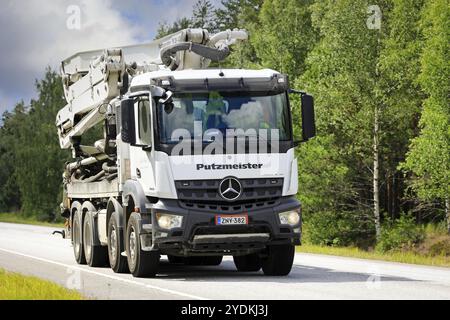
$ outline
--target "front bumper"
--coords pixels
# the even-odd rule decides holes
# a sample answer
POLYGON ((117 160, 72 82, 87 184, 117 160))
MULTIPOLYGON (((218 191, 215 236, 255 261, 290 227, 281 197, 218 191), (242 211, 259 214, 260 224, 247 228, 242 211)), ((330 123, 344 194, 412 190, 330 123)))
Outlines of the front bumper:
POLYGON ((264 250, 268 245, 287 244, 299 245, 301 241, 301 220, 297 226, 281 225, 277 213, 300 209, 300 204, 294 197, 284 197, 273 207, 263 207, 242 214, 248 215, 248 225, 229 225, 217 226, 215 222, 216 214, 227 215, 223 212, 205 212, 190 210, 180 207, 177 200, 161 200, 155 204, 149 205, 146 213, 150 213, 152 238, 152 250, 158 250, 163 254, 183 256, 191 255, 224 254, 247 254, 264 250), (183 216, 182 227, 169 230, 160 229, 156 221, 156 213, 165 213, 183 216))

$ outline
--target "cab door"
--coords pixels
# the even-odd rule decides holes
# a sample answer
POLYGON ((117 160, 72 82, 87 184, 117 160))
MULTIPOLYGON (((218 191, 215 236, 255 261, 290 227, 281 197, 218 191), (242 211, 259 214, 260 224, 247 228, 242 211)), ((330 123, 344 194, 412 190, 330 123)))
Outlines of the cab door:
POLYGON ((148 195, 152 193, 155 189, 155 181, 153 171, 154 140, 153 135, 153 118, 152 113, 153 103, 149 96, 145 95, 137 98, 134 105, 136 129, 136 144, 130 147, 131 174, 142 186, 145 194, 148 195))

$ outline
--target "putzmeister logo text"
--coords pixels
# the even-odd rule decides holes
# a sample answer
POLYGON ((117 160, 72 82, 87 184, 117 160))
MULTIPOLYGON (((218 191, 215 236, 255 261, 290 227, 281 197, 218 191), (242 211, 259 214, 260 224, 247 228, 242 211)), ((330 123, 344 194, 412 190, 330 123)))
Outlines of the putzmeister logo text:
POLYGON ((213 164, 209 165, 201 164, 197 164, 197 170, 236 170, 255 169, 261 169, 263 165, 264 164, 253 164, 249 163, 245 164, 239 163, 241 164, 213 164))

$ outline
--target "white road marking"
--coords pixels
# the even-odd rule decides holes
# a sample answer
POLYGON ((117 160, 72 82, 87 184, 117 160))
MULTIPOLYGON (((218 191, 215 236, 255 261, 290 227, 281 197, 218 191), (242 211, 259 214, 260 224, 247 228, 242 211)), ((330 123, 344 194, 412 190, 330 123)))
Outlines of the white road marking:
POLYGON ((114 280, 119 281, 130 284, 146 287, 146 288, 158 290, 167 293, 185 297, 192 299, 199 300, 211 300, 206 298, 177 291, 163 288, 156 286, 135 281, 101 273, 96 271, 77 266, 74 266, 54 261, 34 256, 16 252, 1 248, 0 247, 0 251, 36 260, 47 263, 56 265, 67 268, 73 269, 92 274, 105 277, 114 280))

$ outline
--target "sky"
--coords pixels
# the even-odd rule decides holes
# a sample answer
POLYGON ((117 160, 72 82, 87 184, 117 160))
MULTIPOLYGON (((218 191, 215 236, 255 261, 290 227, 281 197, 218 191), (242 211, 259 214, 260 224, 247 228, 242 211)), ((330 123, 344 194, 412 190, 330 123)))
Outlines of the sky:
MULTIPOLYGON (((17 102, 23 100, 27 105, 31 98, 36 98, 35 85, 36 79, 42 78, 47 66, 59 71, 59 63, 76 52, 138 43, 149 41, 154 38, 159 22, 171 23, 178 18, 191 15, 192 9, 197 0, 45 0, 0 0, 1 7, 0 14, 0 115, 7 110, 11 110, 17 102)), ((212 5, 220 6, 220 0, 211 0, 212 5)))

